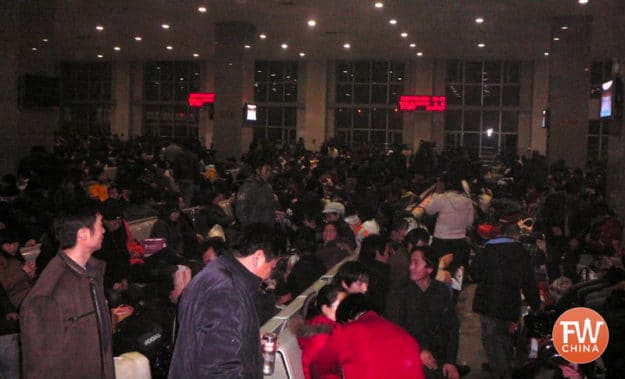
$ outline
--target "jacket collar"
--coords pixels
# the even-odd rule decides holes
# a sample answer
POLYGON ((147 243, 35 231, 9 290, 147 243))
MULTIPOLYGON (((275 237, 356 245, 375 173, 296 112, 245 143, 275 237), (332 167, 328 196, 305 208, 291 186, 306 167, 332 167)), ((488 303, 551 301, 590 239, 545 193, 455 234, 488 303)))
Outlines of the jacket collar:
POLYGON ((58 255, 63 262, 69 267, 71 271, 81 277, 85 277, 93 279, 97 279, 98 273, 100 270, 100 263, 92 258, 89 259, 86 264, 86 267, 84 268, 77 263, 67 255, 64 251, 60 250, 58 253, 58 255))
POLYGON ((233 271, 235 271, 242 280, 244 287, 252 293, 256 292, 260 287, 262 281, 259 277, 255 275, 244 266, 236 259, 232 253, 226 253, 221 255, 218 259, 222 264, 233 271))

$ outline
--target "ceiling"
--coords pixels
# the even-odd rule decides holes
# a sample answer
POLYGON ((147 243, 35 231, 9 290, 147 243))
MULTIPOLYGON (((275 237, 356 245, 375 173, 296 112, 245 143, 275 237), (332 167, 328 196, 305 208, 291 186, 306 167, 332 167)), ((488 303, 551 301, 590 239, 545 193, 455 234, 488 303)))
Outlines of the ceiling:
POLYGON ((373 0, 47 0, 20 2, 20 48, 24 54, 35 54, 43 59, 66 60, 96 60, 99 53, 103 60, 190 60, 198 52, 198 59, 211 60, 215 50, 215 23, 226 21, 239 21, 255 24, 257 34, 266 33, 267 39, 254 38, 248 52, 259 59, 353 59, 377 57, 396 59, 417 59, 416 52, 423 52, 423 58, 545 59, 544 52, 549 50, 555 35, 564 40, 568 36, 558 26, 571 16, 591 16, 593 25, 592 58, 623 58, 625 54, 625 0, 591 0, 585 5, 578 4, 578 0, 385 0, 382 8, 375 8, 373 0), (317 23, 313 29, 307 25, 308 19, 315 19, 317 23), (477 16, 485 19, 481 25, 475 22, 477 16), (171 24, 167 31, 161 27, 162 23, 171 24), (200 6, 207 7, 205 14, 198 11, 200 6), (96 31, 96 25, 103 25, 104 31, 96 31), (348 51, 343 47, 344 42, 352 45, 348 51), (398 20, 396 26, 389 23, 391 18, 398 20), (137 34, 143 38, 141 42, 134 41, 137 34), (280 47, 281 43, 288 43, 287 50, 280 47), (405 39, 399 35, 403 32, 409 34, 405 39))

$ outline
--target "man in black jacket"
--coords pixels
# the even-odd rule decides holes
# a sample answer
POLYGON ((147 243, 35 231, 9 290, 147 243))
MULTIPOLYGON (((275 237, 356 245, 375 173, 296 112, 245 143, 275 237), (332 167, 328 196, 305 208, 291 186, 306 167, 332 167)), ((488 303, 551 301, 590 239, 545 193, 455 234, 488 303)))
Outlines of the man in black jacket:
POLYGON ((225 253, 214 261, 206 265, 204 269, 192 279, 182 296, 179 307, 179 329, 168 378, 240 378, 259 379, 263 378, 261 356, 259 322, 254 303, 254 295, 259 289, 261 281, 269 277, 279 258, 279 253, 275 246, 271 229, 259 224, 251 224, 242 234, 238 248, 231 253, 225 253))
POLYGON ((528 252, 514 239, 519 233, 519 227, 515 224, 510 224, 505 226, 503 230, 504 236, 489 240, 485 245, 484 249, 476 255, 470 268, 471 277, 477 284, 473 305, 473 311, 480 314, 482 333, 482 342, 488 357, 491 371, 494 377, 510 378, 512 373, 512 359, 513 335, 516 328, 516 323, 519 319, 521 302, 520 291, 522 291, 529 305, 534 309, 538 309, 540 301, 536 282, 528 252))

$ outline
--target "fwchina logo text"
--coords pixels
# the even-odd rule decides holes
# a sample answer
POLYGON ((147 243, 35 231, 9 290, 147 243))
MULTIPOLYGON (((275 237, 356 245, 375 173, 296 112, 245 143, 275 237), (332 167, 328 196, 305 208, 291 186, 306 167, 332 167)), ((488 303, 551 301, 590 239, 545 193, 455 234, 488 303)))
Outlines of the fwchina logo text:
POLYGON ((578 307, 566 311, 557 319, 552 331, 552 335, 555 348, 562 357, 570 362, 580 364, 592 362, 601 356, 606 349, 609 339, 609 332, 607 324, 600 314, 591 309, 583 307, 578 307))

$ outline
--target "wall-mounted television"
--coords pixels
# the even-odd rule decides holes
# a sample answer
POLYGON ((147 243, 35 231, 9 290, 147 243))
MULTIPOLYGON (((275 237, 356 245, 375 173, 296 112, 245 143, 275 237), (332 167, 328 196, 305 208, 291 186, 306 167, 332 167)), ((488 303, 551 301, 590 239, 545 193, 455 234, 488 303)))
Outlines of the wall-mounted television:
POLYGON ((244 112, 245 112, 244 116, 245 121, 252 122, 257 121, 257 106, 253 104, 245 104, 244 112))
POLYGON ((60 105, 60 82, 59 78, 40 75, 26 74, 19 77, 18 86, 18 109, 31 109, 57 107, 60 105))
POLYGON ((601 90, 600 117, 602 119, 621 119, 622 115, 623 99, 623 85, 621 80, 618 76, 601 84, 601 90))
POLYGON ((548 109, 542 109, 541 114, 541 122, 540 126, 545 129, 549 128, 550 124, 550 110, 548 109))

